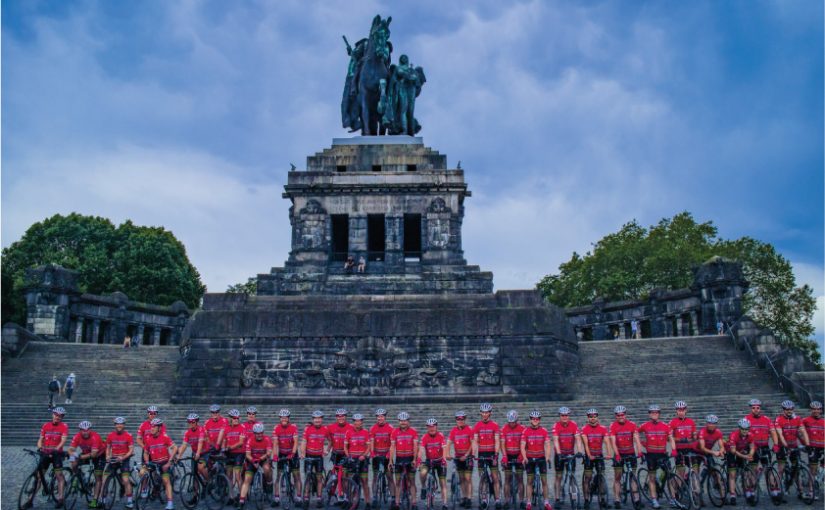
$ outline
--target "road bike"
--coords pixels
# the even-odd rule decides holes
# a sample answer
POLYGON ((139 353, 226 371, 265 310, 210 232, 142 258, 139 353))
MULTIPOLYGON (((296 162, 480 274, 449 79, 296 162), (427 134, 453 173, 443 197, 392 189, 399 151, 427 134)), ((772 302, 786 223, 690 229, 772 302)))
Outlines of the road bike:
MULTIPOLYGON (((309 508, 312 496, 317 491, 318 479, 323 480, 325 476, 323 465, 323 458, 316 458, 306 458, 304 464, 304 478, 302 486, 303 495, 302 499, 304 510, 309 508)), ((317 507, 322 507, 323 505, 321 497, 319 496, 317 507)))
POLYGON ((705 462, 700 469, 700 479, 704 492, 708 497, 708 499, 714 507, 721 507, 725 505, 728 490, 727 477, 713 456, 707 456, 705 462))
POLYGON ((271 501, 272 491, 271 483, 267 482, 265 473, 264 462, 259 461, 254 464, 255 471, 250 485, 249 492, 247 496, 249 501, 254 502, 256 510, 262 510, 269 505, 271 501))
POLYGON ((43 506, 49 503, 49 501, 55 501, 55 497, 54 493, 57 487, 57 483, 53 468, 49 467, 46 472, 39 468, 42 452, 26 449, 23 451, 35 459, 35 466, 31 474, 25 479, 20 491, 18 498, 18 509, 23 510, 37 506, 43 506))
POLYGON ((355 481, 347 472, 351 471, 352 465, 349 461, 349 459, 342 459, 335 463, 332 468, 327 474, 322 494, 325 508, 330 510, 335 506, 353 510, 357 508, 360 502, 360 483, 355 481))
POLYGON ((415 489, 414 482, 410 479, 410 475, 413 471, 413 466, 411 462, 407 463, 404 463, 399 466, 400 470, 399 491, 399 502, 400 510, 411 510, 412 506, 412 493, 415 489))
POLYGON ((424 481, 422 489, 425 497, 426 510, 434 510, 437 508, 436 504, 437 501, 441 501, 440 496, 440 483, 436 472, 438 468, 445 468, 445 463, 440 460, 427 460, 425 464, 428 470, 427 475, 424 481))
POLYGON ((134 491, 134 498, 136 510, 145 510, 153 500, 163 501, 165 495, 165 489, 162 480, 162 468, 158 463, 152 462, 147 462, 144 466, 144 472, 140 477, 134 491))
POLYGON ((479 457, 478 462, 478 474, 479 478, 478 485, 478 498, 480 510, 485 510, 489 505, 490 497, 495 495, 494 484, 491 470, 493 469, 492 465, 493 461, 492 457, 489 458, 479 457))
POLYGON ((387 457, 376 457, 372 460, 381 459, 378 463, 378 468, 374 470, 373 475, 372 490, 371 494, 373 507, 377 510, 383 510, 388 508, 390 500, 389 487, 389 479, 386 468, 387 464, 387 457))
MULTIPOLYGON (((808 466, 801 461, 800 449, 793 449, 785 448, 785 457, 787 460, 783 470, 781 487, 783 495, 789 494, 792 487, 796 490, 798 499, 802 501, 806 504, 812 504, 815 492, 814 488, 815 484, 813 475, 812 475, 808 466)), ((774 467, 778 466, 778 461, 775 461, 774 467)))
POLYGON ((603 510, 608 508, 608 496, 606 480, 604 473, 605 468, 604 459, 600 457, 594 457, 591 462, 594 468, 594 472, 591 475, 588 486, 588 497, 585 501, 592 501, 595 494, 598 502, 599 508, 603 510))
POLYGON ((557 498, 562 501, 568 499, 572 509, 575 510, 582 508, 582 497, 575 474, 575 470, 576 458, 582 456, 579 454, 575 455, 561 455, 559 456, 562 467, 562 480, 560 486, 560 493, 557 498))
POLYGON ((208 477, 204 478, 198 469, 191 470, 184 475, 179 483, 180 490, 179 497, 184 507, 191 510, 197 507, 200 502, 204 502, 209 510, 220 510, 233 495, 234 488, 225 470, 225 457, 214 455, 210 457, 208 469, 208 477))
POLYGON ((507 461, 504 466, 505 478, 506 499, 509 503, 511 510, 519 510, 520 497, 523 497, 523 464, 514 460, 512 461, 507 461))
POLYGON ((639 481, 641 492, 647 502, 652 504, 653 500, 649 484, 651 477, 656 491, 657 499, 664 496, 671 505, 683 510, 689 509, 691 505, 691 499, 688 488, 683 478, 678 475, 674 472, 669 459, 662 459, 658 464, 653 466, 641 467, 637 473, 637 477, 639 481))
POLYGON ((291 457, 279 457, 277 462, 278 474, 277 485, 280 504, 284 510, 291 510, 295 500, 295 488, 293 482, 294 471, 297 471, 297 465, 294 469, 293 465, 294 459, 291 457))
POLYGON ((628 500, 632 502, 634 509, 638 510, 642 507, 640 491, 640 484, 636 472, 634 459, 631 455, 621 458, 622 470, 621 480, 620 482, 621 494, 616 496, 618 499, 620 497, 622 504, 627 504, 628 500))
POLYGON ((82 464, 71 470, 71 475, 66 486, 66 495, 64 499, 65 505, 67 510, 73 510, 79 498, 83 496, 87 504, 91 503, 94 498, 94 493, 97 479, 95 475, 93 462, 82 464))

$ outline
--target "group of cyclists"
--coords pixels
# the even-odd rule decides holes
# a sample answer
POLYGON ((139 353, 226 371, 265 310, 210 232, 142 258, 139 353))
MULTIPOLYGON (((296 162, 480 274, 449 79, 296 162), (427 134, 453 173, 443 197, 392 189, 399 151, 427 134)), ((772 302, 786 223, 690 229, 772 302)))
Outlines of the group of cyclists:
MULTIPOLYGON (((781 402, 782 413, 773 420, 762 413, 762 402, 752 398, 749 413, 738 421, 738 428, 726 438, 715 415, 708 415, 700 428, 688 415, 688 405, 682 401, 675 402, 675 418, 663 422, 659 405, 649 405, 647 421, 639 425, 629 420, 624 405, 613 408, 614 421, 603 426, 597 409, 586 410, 586 422, 581 426, 571 419, 571 409, 561 406, 558 420, 549 429, 542 426, 542 413, 533 409, 524 425, 515 409, 508 412, 502 427, 492 419, 493 406, 487 402, 479 406, 480 419, 470 427, 466 411, 455 412, 455 424, 445 436, 434 417, 426 420, 423 434, 412 428, 408 412, 398 413, 396 426, 389 424, 385 409, 375 410, 375 423, 367 428, 362 414, 336 409, 334 423, 324 424, 324 412, 314 410, 301 435, 287 408, 279 410, 279 420, 268 435, 255 406, 247 407, 244 422, 238 409, 232 409, 223 417, 221 406, 213 404, 205 421, 195 412, 186 416, 187 426, 179 445, 169 437, 156 405, 147 407, 147 417, 134 436, 126 430, 126 419, 116 416, 113 429, 104 438, 85 420, 70 441, 63 407, 53 408, 51 421, 42 426, 37 446, 40 453, 39 472, 44 472, 52 464, 57 484, 56 507, 62 506, 65 483, 63 469, 66 458, 72 471, 84 463, 93 466, 96 482, 89 508, 97 508, 105 472, 122 476, 127 508, 133 508, 132 488, 128 480, 136 445, 141 448, 142 471, 151 465, 160 471, 168 509, 173 509, 173 490, 169 474, 176 462, 191 456, 192 469, 208 480, 211 457, 223 455, 237 496, 231 503, 243 508, 255 473, 262 468, 274 508, 280 504, 279 486, 272 483, 274 471, 292 474, 296 504, 310 505, 300 497, 313 491, 301 491, 299 460, 303 461, 305 471, 322 472, 327 456, 334 466, 346 463, 349 474, 361 477, 365 510, 371 510, 369 471, 394 473, 389 482, 393 510, 397 510, 402 477, 408 477, 404 486, 415 488, 415 471, 419 473, 422 488, 429 469, 439 478, 443 509, 447 510, 447 462, 453 462, 460 481, 460 507, 471 508, 473 468, 490 470, 495 509, 507 508, 513 490, 519 492, 521 509, 532 510, 534 473, 540 476, 544 510, 552 510, 547 477, 551 464, 555 471, 554 492, 558 508, 563 464, 575 471, 576 458, 583 458, 582 492, 586 509, 590 504, 589 483, 595 469, 603 470, 605 460, 612 460, 614 471, 614 496, 619 494, 623 468, 637 469, 637 460, 644 459, 651 474, 673 457, 678 470, 697 469, 700 462, 714 458, 725 458, 729 469, 729 504, 735 504, 735 472, 747 465, 772 462, 771 455, 776 454, 780 472, 787 462, 798 462, 800 452, 807 451, 810 469, 815 472, 822 461, 825 444, 825 425, 820 402, 810 402, 810 416, 798 417, 792 401, 781 402), (518 488, 508 476, 500 485, 499 464, 518 473, 518 488)), ((660 509, 654 475, 648 478, 651 507, 660 509)), ((317 507, 321 507, 322 478, 317 478, 317 507)), ((414 489, 408 496, 414 509, 417 495, 414 489)), ((479 507, 483 510, 492 502, 479 500, 479 507)), ((622 508, 617 496, 614 507, 622 508)))

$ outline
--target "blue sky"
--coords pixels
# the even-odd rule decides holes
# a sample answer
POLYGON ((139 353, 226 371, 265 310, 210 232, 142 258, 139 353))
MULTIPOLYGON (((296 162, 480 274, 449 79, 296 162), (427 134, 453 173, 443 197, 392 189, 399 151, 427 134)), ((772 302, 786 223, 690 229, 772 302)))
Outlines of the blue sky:
POLYGON ((750 236, 773 243, 794 264, 799 280, 812 284, 823 306, 823 3, 785 0, 774 2, 408 2, 202 2, 6 1, 2 10, 2 245, 18 239, 29 225, 55 213, 79 212, 169 228, 183 241, 211 292, 283 263, 289 250, 288 203, 279 198, 290 161, 303 168, 306 156, 329 146, 333 137, 348 136, 340 127, 340 98, 347 61, 341 34, 353 41, 367 34, 372 15, 391 15, 395 59, 405 52, 429 77, 416 108, 425 143, 447 155, 451 167, 460 160, 474 195, 467 203, 464 231, 467 260, 494 272, 496 288, 528 288, 571 255, 634 218, 647 225, 684 210, 718 225, 722 237, 750 236))

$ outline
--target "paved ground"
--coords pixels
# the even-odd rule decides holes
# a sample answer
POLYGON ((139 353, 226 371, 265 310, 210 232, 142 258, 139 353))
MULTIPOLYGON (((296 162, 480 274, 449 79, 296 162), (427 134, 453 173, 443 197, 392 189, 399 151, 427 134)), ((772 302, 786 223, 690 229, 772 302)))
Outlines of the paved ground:
MULTIPOLYGON (((3 447, 0 453, 0 510, 17 510, 17 499, 20 487, 25 477, 30 473, 33 466, 33 459, 26 454, 21 447, 3 447)), ((777 508, 792 509, 819 509, 823 508, 821 500, 815 502, 812 506, 808 506, 794 500, 777 507, 764 498, 756 508, 763 509, 773 509, 777 508)), ((153 503, 152 510, 162 510, 163 506, 157 503, 153 503)), ((741 500, 737 508, 754 508, 746 506, 741 500)), ((178 510, 184 508, 177 499, 175 503, 178 510)), ((78 504, 75 510, 85 510, 86 506, 78 504)), ((612 470, 608 468, 608 480, 612 480, 612 470)), ((122 505, 116 505, 115 510, 122 510, 122 505)), ((570 505, 564 505, 563 509, 568 510, 570 505)), ((252 510, 253 506, 248 506, 247 510, 252 510)), ((612 502, 612 485, 610 490, 612 502)), ((581 479, 581 471, 578 478, 581 479)), ((421 504, 420 509, 425 508, 421 504)))

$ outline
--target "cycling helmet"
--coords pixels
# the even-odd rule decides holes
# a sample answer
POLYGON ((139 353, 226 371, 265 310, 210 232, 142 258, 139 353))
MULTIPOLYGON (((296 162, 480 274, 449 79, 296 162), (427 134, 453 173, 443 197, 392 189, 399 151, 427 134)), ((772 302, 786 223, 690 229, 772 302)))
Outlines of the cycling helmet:
POLYGON ((593 408, 589 408, 586 412, 586 414, 589 418, 589 416, 594 415, 598 416, 599 414, 597 409, 593 408))
POLYGON ((710 414, 706 416, 706 422, 709 424, 714 424, 718 423, 719 419, 716 415, 710 414))
POLYGON ((508 412, 507 417, 508 422, 512 423, 517 421, 518 419, 518 415, 517 411, 513 410, 512 410, 508 412))
POLYGON ((62 407, 55 407, 52 411, 53 414, 61 415, 62 416, 66 414, 66 412, 64 408, 62 407))
POLYGON ((455 413, 455 418, 466 418, 467 414, 465 411, 461 410, 460 410, 455 413))
POLYGON ((279 412, 279 417, 290 417, 290 413, 291 414, 289 409, 281 409, 279 412))
POLYGON ((364 419, 364 417, 363 415, 359 413, 355 413, 352 417, 354 421, 359 421, 364 419))
POLYGON ((742 418, 738 423, 739 428, 746 429, 750 429, 751 425, 750 421, 746 418, 742 418))
POLYGON ((221 408, 221 406, 217 404, 212 404, 209 409, 211 413, 212 412, 220 412, 221 408))
POLYGON ((793 409, 795 408, 795 404, 791 401, 790 400, 786 400, 781 403, 781 407, 784 409, 793 409))
POLYGON ((426 420, 426 425, 429 426, 434 426, 438 424, 438 422, 436 418, 432 418, 432 417, 426 420))
POLYGON ((126 421, 124 417, 120 416, 116 417, 115 417, 113 421, 114 424, 125 424, 126 421))
POLYGON ((387 411, 386 410, 382 408, 379 408, 375 410, 375 415, 377 416, 381 416, 381 415, 385 416, 387 415, 387 411))
POLYGON ((257 414, 258 409, 254 406, 249 406, 248 408, 247 406, 246 413, 249 414, 257 414))
POLYGON ((151 405, 147 407, 147 412, 152 413, 158 413, 158 407, 154 405, 151 405))
POLYGON ((809 406, 811 410, 812 409, 822 409, 823 406, 821 402, 817 401, 811 401, 809 406))
POLYGON ((762 406, 762 404, 761 400, 754 398, 749 401, 749 406, 762 406))
POLYGON ((81 421, 77 427, 81 430, 88 430, 92 427, 92 423, 88 421, 81 421))
POLYGON ((150 425, 153 426, 159 426, 163 424, 163 420, 159 418, 155 418, 151 420, 150 425))
POLYGON ((312 412, 312 418, 322 418, 324 417, 324 413, 323 412, 319 410, 316 410, 312 412))
POLYGON ((405 420, 409 420, 410 416, 407 412, 403 411, 398 414, 397 418, 401 421, 405 420))
POLYGON ((568 407, 564 406, 559 408, 558 413, 560 415, 568 415, 572 412, 571 411, 568 407))
POLYGON ((264 425, 261 423, 255 423, 257 424, 253 425, 252 430, 253 433, 263 433, 264 429, 264 425))
POLYGON ((197 422, 199 419, 199 415, 195 413, 190 413, 187 417, 187 421, 190 422, 197 422))
POLYGON ((229 416, 233 418, 239 418, 240 416, 240 411, 236 409, 231 409, 228 413, 229 416))
POLYGON ((660 412, 661 410, 660 406, 656 404, 652 404, 648 406, 648 412, 660 412))
POLYGON ((680 400, 680 401, 675 402, 674 407, 676 409, 685 409, 688 407, 686 403, 686 402, 680 400))
POLYGON ((529 417, 532 418, 541 418, 541 412, 538 410, 533 410, 529 413, 529 417))
POLYGON ((492 412, 493 406, 489 403, 482 403, 480 406, 480 412, 492 412))
POLYGON ((340 408, 335 411, 335 415, 338 416, 344 416, 348 415, 348 414, 347 410, 343 408, 340 408))
POLYGON ((622 414, 627 412, 626 407, 621 405, 619 405, 614 408, 614 414, 622 414))

